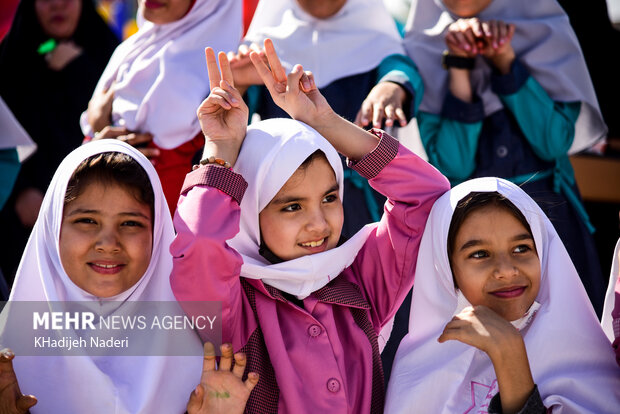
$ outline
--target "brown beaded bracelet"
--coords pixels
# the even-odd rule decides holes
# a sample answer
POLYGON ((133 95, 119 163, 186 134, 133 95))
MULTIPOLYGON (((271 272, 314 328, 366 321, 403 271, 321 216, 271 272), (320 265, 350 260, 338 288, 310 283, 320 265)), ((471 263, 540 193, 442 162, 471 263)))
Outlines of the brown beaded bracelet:
POLYGON ((212 164, 216 164, 224 167, 225 168, 231 168, 231 167, 230 163, 220 158, 217 158, 213 156, 210 156, 210 157, 200 160, 200 164, 203 165, 212 164))

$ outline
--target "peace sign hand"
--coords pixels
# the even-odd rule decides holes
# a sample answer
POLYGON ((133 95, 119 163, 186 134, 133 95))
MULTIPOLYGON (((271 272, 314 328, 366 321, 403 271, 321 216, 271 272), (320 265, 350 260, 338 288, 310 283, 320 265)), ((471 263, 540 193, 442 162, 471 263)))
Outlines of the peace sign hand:
POLYGON ((313 73, 305 71, 301 65, 295 65, 288 77, 280 62, 271 39, 265 39, 264 48, 270 68, 255 51, 250 52, 250 58, 263 82, 269 91, 274 102, 294 119, 302 121, 311 126, 315 127, 318 122, 322 122, 333 114, 333 110, 319 91, 315 83, 313 73))
POLYGON ((197 111, 197 115, 206 140, 205 149, 205 155, 226 156, 225 160, 234 165, 247 130, 248 109, 239 92, 235 89, 233 77, 229 62, 225 52, 219 52, 218 56, 219 62, 219 68, 213 49, 208 47, 205 51, 211 91, 208 97, 202 102, 197 111))

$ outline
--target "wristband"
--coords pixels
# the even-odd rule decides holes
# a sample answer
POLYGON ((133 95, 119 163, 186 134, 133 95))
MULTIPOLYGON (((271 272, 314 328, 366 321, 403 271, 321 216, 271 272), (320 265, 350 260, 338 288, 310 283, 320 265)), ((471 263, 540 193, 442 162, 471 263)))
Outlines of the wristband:
POLYGON ((441 61, 443 69, 455 68, 471 70, 475 67, 475 58, 450 55, 448 51, 444 51, 442 55, 442 61, 441 61))

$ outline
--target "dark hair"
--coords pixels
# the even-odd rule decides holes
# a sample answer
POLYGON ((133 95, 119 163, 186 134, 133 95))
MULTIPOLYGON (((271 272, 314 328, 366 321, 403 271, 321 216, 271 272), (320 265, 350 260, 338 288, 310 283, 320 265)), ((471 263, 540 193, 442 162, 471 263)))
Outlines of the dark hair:
POLYGON ((146 171, 141 167, 139 163, 130 156, 126 154, 118 152, 106 152, 91 156, 80 163, 73 173, 68 183, 64 201, 65 206, 79 197, 79 196, 90 183, 95 182, 106 184, 110 184, 119 185, 130 191, 139 202, 149 205, 151 211, 151 215, 154 219, 154 195, 152 185, 146 171))
POLYGON ((503 209, 513 215, 524 227, 531 236, 532 234, 531 229, 525 217, 519 209, 509 200, 498 192, 471 192, 458 202, 453 214, 448 233, 447 242, 447 252, 451 264, 451 258, 455 248, 456 238, 458 231, 467 217, 473 212, 484 207, 491 206, 503 209))
POLYGON ((311 163, 320 158, 322 158, 328 161, 326 156, 322 150, 316 150, 311 154, 302 162, 298 168, 303 170, 307 168, 311 163))

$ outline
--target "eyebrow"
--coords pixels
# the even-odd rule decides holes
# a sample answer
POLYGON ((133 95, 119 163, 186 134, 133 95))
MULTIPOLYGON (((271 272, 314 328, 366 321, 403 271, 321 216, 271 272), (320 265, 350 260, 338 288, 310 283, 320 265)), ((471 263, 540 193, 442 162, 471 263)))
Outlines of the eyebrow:
MULTIPOLYGON (((484 243, 484 241, 479 239, 471 239, 473 240, 469 240, 463 244, 459 250, 460 251, 466 250, 466 249, 480 245, 484 243)), ((512 238, 511 241, 532 240, 533 240, 532 236, 530 234, 526 233, 522 233, 512 238)))
MULTIPOLYGON (((97 210, 89 209, 83 209, 79 208, 69 212, 66 216, 66 217, 70 217, 75 215, 84 214, 101 214, 101 211, 97 210)), ((147 220, 150 220, 150 218, 139 212, 122 212, 116 215, 118 216, 122 216, 139 217, 143 218, 147 220)))
MULTIPOLYGON (((307 197, 303 197, 291 196, 292 197, 287 197, 275 198, 272 200, 270 204, 275 205, 280 205, 287 204, 292 202, 296 202, 303 201, 307 200, 307 197)), ((338 182, 331 187, 324 193, 324 196, 340 189, 339 188, 338 182)))

